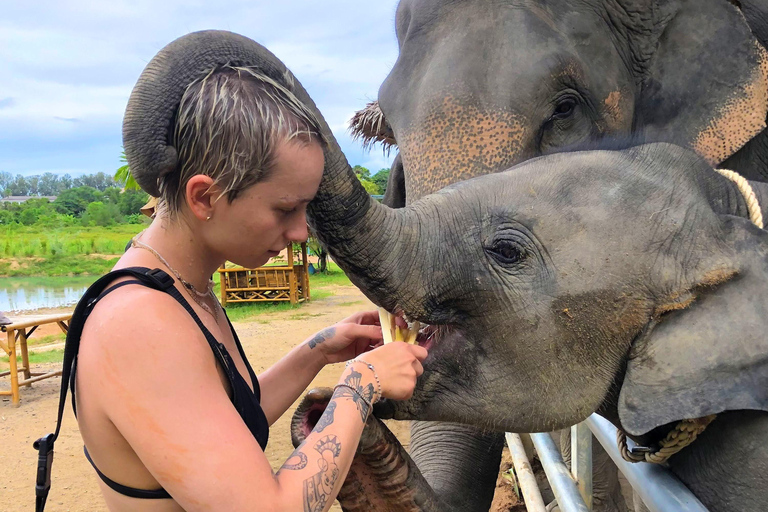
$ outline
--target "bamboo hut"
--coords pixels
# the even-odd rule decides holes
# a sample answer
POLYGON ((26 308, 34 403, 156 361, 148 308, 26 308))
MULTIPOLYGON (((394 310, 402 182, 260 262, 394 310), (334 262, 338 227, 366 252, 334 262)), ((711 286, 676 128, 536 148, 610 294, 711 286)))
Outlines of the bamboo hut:
POLYGON ((296 304, 310 299, 308 264, 306 243, 302 243, 299 250, 294 250, 293 244, 288 244, 285 264, 273 263, 262 267, 254 268, 235 267, 227 268, 225 263, 219 270, 221 285, 221 302, 224 307, 229 303, 258 302, 280 302, 284 301, 296 304))

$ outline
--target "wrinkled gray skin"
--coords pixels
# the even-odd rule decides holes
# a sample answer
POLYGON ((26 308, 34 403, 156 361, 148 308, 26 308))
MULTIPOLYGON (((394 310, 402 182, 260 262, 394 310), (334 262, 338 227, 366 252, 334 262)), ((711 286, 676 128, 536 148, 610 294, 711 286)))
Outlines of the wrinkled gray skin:
MULTIPOLYGON (((404 419, 458 421, 490 429, 523 432, 554 430, 575 424, 597 410, 642 442, 643 435, 684 419, 719 413, 718 417, 695 443, 670 460, 671 468, 711 510, 760 510, 768 498, 768 316, 768 232, 755 228, 746 218, 745 202, 732 184, 691 153, 662 143, 616 152, 599 151, 554 155, 532 160, 505 172, 467 181, 426 197, 401 211, 370 204, 350 214, 362 231, 380 221, 389 227, 359 244, 341 240, 325 221, 316 226, 335 251, 334 258, 376 303, 428 323, 446 327, 430 350, 412 400, 382 404, 376 415, 404 419), (383 246, 395 261, 415 264, 363 270, 362 261, 377 261, 383 246)), ((763 205, 768 198, 768 184, 754 183, 763 205)), ((315 223, 323 217, 323 200, 314 204, 315 223)))
MULTIPOLYGON (((749 395, 754 388, 768 389, 763 368, 753 361, 733 358, 766 354, 763 347, 752 348, 754 329, 763 333, 765 276, 763 246, 755 242, 766 234, 747 225, 744 217, 744 201, 733 186, 697 161, 687 163, 674 147, 646 157, 644 151, 556 155, 528 162, 506 174, 486 177, 469 187, 451 189, 401 210, 392 210, 373 201, 358 182, 324 121, 323 130, 329 139, 325 172, 316 200, 310 205, 311 220, 339 263, 374 301, 392 311, 403 310, 416 320, 448 326, 426 361, 426 371, 412 401, 390 405, 379 412, 399 417, 473 423, 479 427, 518 431, 536 431, 566 427, 598 409, 634 435, 685 417, 741 409, 764 409, 765 399, 749 395), (524 264, 508 272, 490 255, 499 234, 526 249, 524 264), (689 296, 701 296, 688 310, 661 315, 689 296), (700 368, 671 368, 672 378, 663 372, 670 364, 709 364, 704 379, 700 368), (741 319, 737 349, 721 340, 733 340, 734 320, 741 319), (697 341, 684 335, 713 322, 697 341), (723 276, 732 278, 727 284, 715 286, 723 276), (596 247, 611 255, 597 258, 596 247), (616 184, 616 169, 625 181, 616 184), (608 390, 621 390, 621 400, 608 390), (704 397, 689 394, 703 389, 704 397)), ((231 33, 212 31, 190 34, 168 45, 149 63, 132 94, 125 117, 124 143, 133 174, 148 191, 157 186, 157 174, 173 165, 176 150, 168 142, 169 127, 185 86, 214 66, 226 63, 255 66, 290 88, 312 109, 314 103, 281 62, 257 43, 231 33)), ((765 466, 762 413, 721 414, 696 445, 674 458, 673 469, 714 509, 754 510, 754 494, 744 495, 752 488, 764 489, 765 466), (739 437, 731 438, 739 420, 739 437)), ((473 482, 467 469, 461 481, 473 482)))
MULTIPOLYGON (((397 146, 399 153, 393 167, 384 204, 398 208, 455 182, 508 168, 522 161, 578 143, 629 134, 648 140, 667 141, 695 149, 713 165, 734 169, 751 179, 768 179, 768 131, 763 130, 766 110, 765 54, 755 48, 768 44, 768 1, 677 0, 401 0, 395 19, 400 55, 379 93, 379 103, 385 120, 380 131, 359 130, 368 140, 382 140, 397 146)), ((485 512, 492 496, 494 478, 480 480, 465 468, 490 475, 499 457, 487 457, 485 469, 477 467, 475 453, 499 445, 500 435, 485 435, 464 427, 428 425, 414 424, 412 435, 416 460, 428 481, 448 499, 468 511, 485 512), (440 470, 446 463, 453 469, 448 473, 440 470), (456 454, 446 460, 446 450, 456 454)), ((598 503, 615 497, 597 495, 598 503)))

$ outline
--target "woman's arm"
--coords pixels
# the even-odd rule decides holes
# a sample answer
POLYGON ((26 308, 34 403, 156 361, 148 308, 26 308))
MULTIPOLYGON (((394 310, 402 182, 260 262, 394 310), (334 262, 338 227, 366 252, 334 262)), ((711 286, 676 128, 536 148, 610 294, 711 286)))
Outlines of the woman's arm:
POLYGON ((306 388, 321 369, 328 363, 348 360, 380 344, 382 339, 381 328, 377 325, 378 313, 373 310, 356 314, 319 332, 295 348, 274 365, 258 376, 261 393, 261 405, 271 426, 295 401, 306 388))
MULTIPOLYGON (((285 464, 279 474, 273 474, 268 460, 230 401, 208 345, 194 322, 171 298, 150 290, 138 290, 128 297, 118 291, 108 296, 96 307, 83 334, 78 366, 78 402, 84 418, 103 415, 121 435, 88 445, 95 462, 108 461, 107 467, 99 467, 110 477, 125 479, 119 472, 121 451, 110 451, 112 446, 122 446, 125 440, 151 474, 185 510, 273 511, 320 512, 329 508, 350 465, 369 409, 354 390, 338 388, 334 399, 335 406, 328 409, 313 433, 285 464)), ((421 370, 420 360, 427 355, 423 348, 394 342, 363 356, 376 367, 387 397, 401 398, 409 395, 421 370)), ((342 383, 346 382, 356 367, 362 367, 350 382, 368 390, 376 388, 375 379, 366 366, 355 364, 346 370, 342 383)))

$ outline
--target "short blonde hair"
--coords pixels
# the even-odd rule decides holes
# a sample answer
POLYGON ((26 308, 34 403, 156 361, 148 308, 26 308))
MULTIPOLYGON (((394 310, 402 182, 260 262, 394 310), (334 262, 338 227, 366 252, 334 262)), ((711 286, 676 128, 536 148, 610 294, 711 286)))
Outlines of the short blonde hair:
POLYGON ((289 90, 271 78, 250 67, 238 67, 226 65, 211 70, 204 76, 188 86, 181 100, 174 128, 173 143, 178 155, 177 169, 161 179, 158 209, 173 215, 179 211, 184 203, 186 183, 194 176, 200 174, 211 177, 222 190, 221 196, 231 202, 244 190, 254 184, 267 178, 275 164, 275 150, 281 143, 296 140, 306 143, 315 141, 325 147, 326 143, 316 116, 289 90))

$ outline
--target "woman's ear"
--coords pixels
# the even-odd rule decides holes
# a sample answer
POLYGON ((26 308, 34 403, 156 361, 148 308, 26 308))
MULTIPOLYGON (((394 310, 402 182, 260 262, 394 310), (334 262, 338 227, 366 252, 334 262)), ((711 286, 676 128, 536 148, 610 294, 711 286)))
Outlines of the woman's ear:
POLYGON ((192 177, 187 183, 185 187, 186 201, 189 208, 192 213, 197 219, 202 221, 209 220, 213 215, 214 208, 216 203, 220 197, 221 193, 220 187, 216 185, 212 178, 205 175, 199 174, 192 177))

